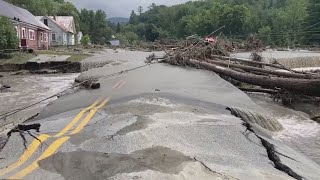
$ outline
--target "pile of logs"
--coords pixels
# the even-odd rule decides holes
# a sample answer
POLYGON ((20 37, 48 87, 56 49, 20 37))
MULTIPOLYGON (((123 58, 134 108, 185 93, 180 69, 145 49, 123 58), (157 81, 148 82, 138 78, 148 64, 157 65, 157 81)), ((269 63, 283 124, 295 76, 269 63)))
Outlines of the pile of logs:
POLYGON ((212 46, 206 43, 198 42, 199 43, 188 44, 188 46, 179 46, 174 49, 166 51, 167 55, 161 58, 165 62, 173 65, 188 66, 214 71, 222 77, 237 85, 241 89, 245 91, 266 93, 273 94, 275 97, 279 95, 282 100, 284 95, 295 95, 313 97, 320 97, 320 74, 316 73, 307 73, 294 71, 285 67, 276 61, 272 64, 263 62, 258 54, 254 54, 254 60, 237 58, 226 56, 225 48, 219 49, 219 45, 212 46))

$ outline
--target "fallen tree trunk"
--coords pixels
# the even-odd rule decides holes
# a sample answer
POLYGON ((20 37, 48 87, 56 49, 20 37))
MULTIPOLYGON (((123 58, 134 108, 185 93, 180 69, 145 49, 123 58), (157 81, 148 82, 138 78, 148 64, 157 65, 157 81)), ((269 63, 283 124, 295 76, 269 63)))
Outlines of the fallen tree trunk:
MULTIPOLYGON (((307 95, 314 96, 320 96, 320 79, 307 79, 287 78, 271 77, 251 74, 238 72, 230 69, 221 67, 216 65, 205 62, 203 62, 196 60, 188 60, 184 61, 189 65, 196 66, 209 70, 213 71, 217 73, 231 78, 245 83, 256 85, 260 86, 264 88, 271 88, 269 89, 281 88, 294 93, 307 95)), ((171 59, 165 60, 169 63, 175 64, 171 59)))
POLYGON ((272 94, 277 94, 278 92, 279 91, 268 89, 254 88, 249 88, 237 87, 241 90, 247 92, 263 93, 271 94, 274 95, 272 94))
POLYGON ((246 66, 237 64, 229 63, 221 61, 214 60, 208 59, 206 60, 210 63, 211 63, 227 67, 230 67, 242 69, 248 71, 258 72, 263 73, 285 77, 301 78, 308 79, 310 78, 310 76, 303 74, 293 73, 280 71, 276 71, 265 69, 250 66, 246 66))
POLYGON ((236 61, 241 62, 246 64, 250 64, 259 65, 267 66, 279 69, 287 70, 287 68, 283 68, 283 67, 278 65, 267 63, 255 61, 252 61, 248 59, 240 58, 231 57, 223 56, 215 55, 211 55, 212 58, 216 58, 224 60, 236 61))
POLYGON ((277 64, 273 64, 261 62, 249 60, 250 59, 238 58, 223 56, 215 55, 211 55, 212 58, 218 58, 218 59, 234 61, 249 65, 254 66, 252 65, 266 66, 275 68, 288 71, 291 72, 300 74, 304 74, 308 78, 320 78, 320 76, 314 73, 310 73, 293 70, 289 68, 287 68, 283 65, 279 63, 277 64))

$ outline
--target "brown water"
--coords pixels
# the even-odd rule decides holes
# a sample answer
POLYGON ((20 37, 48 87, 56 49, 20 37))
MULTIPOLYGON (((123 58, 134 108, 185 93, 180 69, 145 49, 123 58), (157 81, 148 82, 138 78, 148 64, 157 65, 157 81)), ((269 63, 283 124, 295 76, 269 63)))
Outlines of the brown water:
MULTIPOLYGON (((12 87, 6 92, 0 92, 0 114, 20 108, 34 103, 44 99, 53 95, 72 86, 74 82, 75 77, 79 75, 77 72, 73 74, 65 74, 43 75, 13 75, 5 74, 5 76, 0 79, 0 81, 4 84, 10 85, 12 87)), ((41 111, 41 109, 49 103, 58 98, 54 97, 32 107, 18 113, 12 116, 6 117, 6 121, 2 121, 1 124, 2 125, 10 124, 12 122, 21 123, 21 121, 25 120, 41 111)))
POLYGON ((310 119, 308 115, 304 113, 299 111, 295 111, 282 106, 279 104, 272 101, 271 99, 264 96, 256 95, 251 95, 252 99, 259 105, 264 108, 267 114, 272 117, 277 119, 282 125, 284 128, 284 130, 276 134, 274 138, 283 142, 287 145, 306 155, 312 159, 320 165, 320 124, 310 119))

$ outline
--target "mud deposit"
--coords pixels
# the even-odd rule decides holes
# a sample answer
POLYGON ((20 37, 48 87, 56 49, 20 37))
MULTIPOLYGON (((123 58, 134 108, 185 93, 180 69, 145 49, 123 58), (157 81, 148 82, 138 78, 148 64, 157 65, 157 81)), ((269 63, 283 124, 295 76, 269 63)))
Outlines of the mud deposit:
MULTIPOLYGON (((0 113, 3 113, 9 111, 29 105, 53 95, 69 87, 71 87, 74 82, 74 78, 79 75, 76 73, 71 74, 47 75, 26 75, 22 76, 18 75, 1 77, 0 81, 11 86, 11 88, 5 92, 0 93, 0 100, 1 104, 0 109, 0 113)), ((29 117, 44 107, 50 102, 57 98, 52 98, 37 105, 25 111, 22 111, 18 117, 7 117, 6 121, 1 123, 3 125, 8 124, 14 119, 21 119, 29 117), (30 114, 29 115, 28 111, 33 113, 30 114)))

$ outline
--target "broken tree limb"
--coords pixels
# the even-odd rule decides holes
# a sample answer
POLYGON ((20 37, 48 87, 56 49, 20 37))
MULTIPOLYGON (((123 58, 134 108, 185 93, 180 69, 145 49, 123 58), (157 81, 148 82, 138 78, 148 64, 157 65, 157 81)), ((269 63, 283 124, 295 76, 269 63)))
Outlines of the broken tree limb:
MULTIPOLYGON (((256 85, 260 86, 264 88, 271 88, 269 89, 281 88, 294 93, 307 95, 314 96, 320 96, 320 79, 305 79, 289 78, 271 77, 251 74, 238 72, 233 70, 205 62, 203 62, 196 60, 185 60, 184 62, 189 65, 202 68, 213 71, 217 73, 231 78, 245 83, 256 85)), ((172 62, 172 59, 167 59, 166 61, 171 64, 175 64, 175 62, 172 62)))
POLYGON ((248 59, 241 58, 229 57, 227 56, 211 55, 212 58, 216 58, 218 59, 234 61, 242 63, 248 65, 255 65, 266 66, 274 68, 288 71, 294 73, 304 74, 306 77, 307 78, 319 78, 320 76, 316 74, 302 72, 293 70, 289 68, 287 68, 283 65, 282 64, 275 61, 276 64, 264 63, 265 62, 252 61, 248 59))
POLYGON ((302 74, 288 72, 280 71, 276 71, 265 69, 250 66, 246 66, 237 64, 229 63, 222 61, 207 59, 206 59, 209 63, 213 63, 214 64, 223 66, 228 67, 232 67, 245 70, 247 71, 256 72, 265 73, 271 75, 275 75, 285 77, 302 78, 308 78, 309 76, 302 74))
POLYGON ((256 65, 272 67, 278 69, 285 70, 294 73, 303 74, 307 77, 305 78, 320 78, 320 77, 318 74, 314 73, 310 73, 293 70, 289 68, 286 67, 277 61, 275 59, 275 64, 266 63, 262 62, 254 61, 248 60, 250 59, 239 58, 224 56, 215 55, 211 55, 212 58, 216 58, 218 59, 234 61, 242 63, 248 65, 256 65))
POLYGON ((277 94, 278 92, 279 91, 269 89, 255 88, 249 88, 237 87, 241 90, 247 92, 263 93, 271 94, 274 95, 272 94, 277 94))
POLYGON ((32 130, 37 130, 35 131, 39 132, 41 125, 42 124, 37 123, 35 124, 25 125, 21 125, 21 124, 17 126, 11 130, 7 133, 7 136, 12 136, 10 135, 15 132, 19 132, 23 131, 21 132, 32 130))
POLYGON ((215 58, 225 60, 236 61, 247 64, 262 65, 272 67, 274 68, 287 70, 287 68, 285 69, 281 66, 273 64, 261 62, 256 61, 252 61, 248 59, 240 58, 231 57, 223 56, 215 55, 211 55, 212 58, 215 58))
POLYGON ((23 125, 19 124, 19 125, 15 127, 7 133, 7 138, 3 141, 0 144, 0 152, 8 142, 12 134, 13 133, 18 132, 23 141, 23 145, 26 150, 27 148, 27 141, 25 137, 24 132, 26 132, 32 137, 36 139, 41 142, 42 141, 35 136, 31 134, 30 130, 36 130, 34 131, 39 132, 41 124, 37 123, 33 124, 27 125, 23 125))

